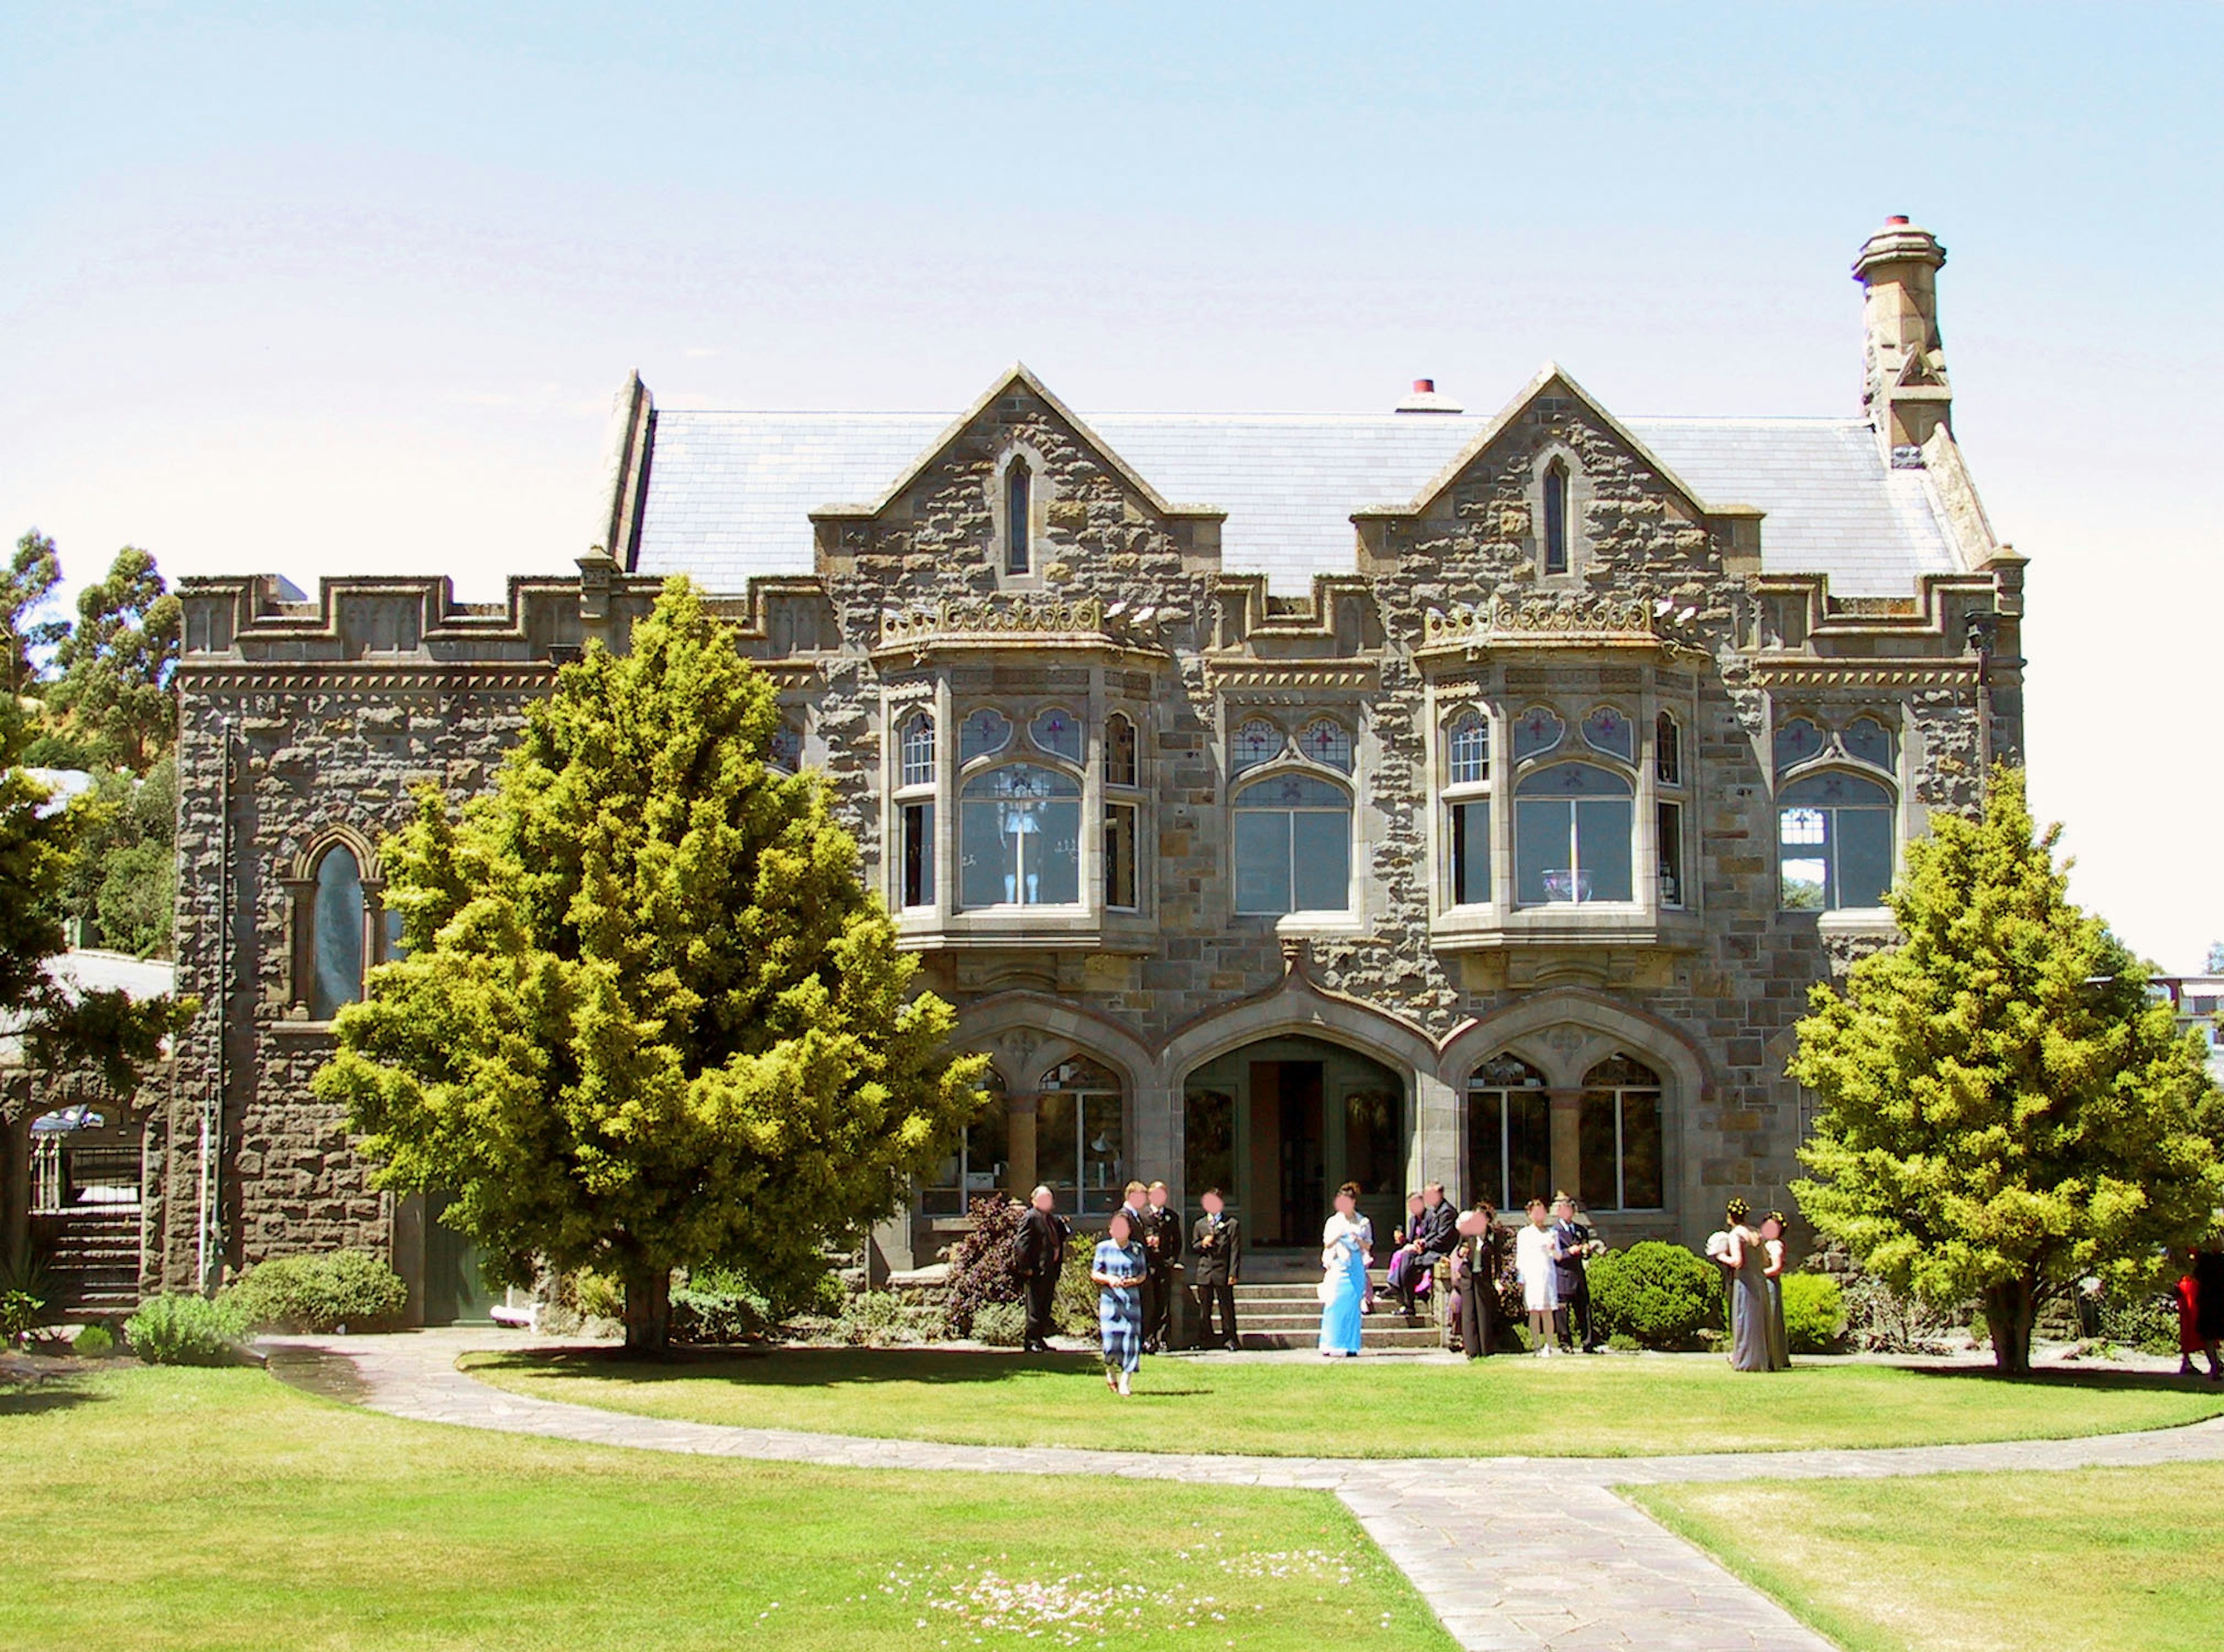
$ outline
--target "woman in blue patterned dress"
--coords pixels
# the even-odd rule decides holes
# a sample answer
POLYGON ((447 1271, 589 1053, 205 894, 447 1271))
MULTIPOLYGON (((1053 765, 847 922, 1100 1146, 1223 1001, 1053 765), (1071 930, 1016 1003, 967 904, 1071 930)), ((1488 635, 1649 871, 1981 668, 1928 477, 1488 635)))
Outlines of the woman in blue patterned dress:
POLYGON ((1109 1220, 1109 1238, 1098 1243, 1093 1254, 1090 1278, 1100 1287, 1099 1319, 1108 1386, 1121 1396, 1129 1395, 1131 1377, 1138 1367, 1141 1348, 1141 1293, 1147 1266, 1141 1245, 1134 1241, 1132 1220, 1124 1209, 1115 1213, 1109 1220))
POLYGON ((1324 1357, 1357 1357, 1362 1343, 1363 1301, 1368 1289, 1372 1240, 1371 1227, 1356 1214, 1357 1186, 1349 1182, 1339 1189, 1335 1199, 1336 1214, 1324 1226, 1322 1258, 1324 1274, 1320 1290, 1323 1310, 1318 1346, 1324 1357))

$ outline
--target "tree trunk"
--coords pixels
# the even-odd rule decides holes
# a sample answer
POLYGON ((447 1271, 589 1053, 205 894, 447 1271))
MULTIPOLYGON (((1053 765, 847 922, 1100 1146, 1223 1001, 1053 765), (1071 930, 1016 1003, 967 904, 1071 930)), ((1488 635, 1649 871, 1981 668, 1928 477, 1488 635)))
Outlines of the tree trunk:
POLYGON ((668 1351, 671 1271, 668 1268, 644 1266, 627 1270, 623 1275, 625 1351, 629 1354, 663 1358, 668 1351))
POLYGON ((2029 1280, 2016 1280, 1985 1289, 1981 1300, 1995 1355, 1996 1370, 2003 1375, 2028 1375, 2031 1370, 2031 1345, 2036 1316, 2036 1293, 2029 1280))

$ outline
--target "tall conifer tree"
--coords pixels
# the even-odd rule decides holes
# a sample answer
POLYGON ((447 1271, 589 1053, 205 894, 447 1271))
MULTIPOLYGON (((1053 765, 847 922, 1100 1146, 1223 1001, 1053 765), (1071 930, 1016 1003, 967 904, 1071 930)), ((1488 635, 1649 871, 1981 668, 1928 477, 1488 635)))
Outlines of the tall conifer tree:
POLYGON ((319 1095, 344 1102, 389 1186, 455 1192, 445 1220, 477 1239, 516 1283, 539 1263, 611 1272, 623 1283, 628 1347, 658 1350, 667 1342, 669 1273, 677 1266, 731 1264, 777 1298, 818 1277, 823 1249, 892 1212, 979 1107, 981 1058, 950 1055, 954 1012, 934 994, 913 992, 916 961, 897 951, 892 921, 861 881, 855 842, 831 820, 818 777, 780 774, 764 761, 778 716, 772 691, 685 581, 673 581, 622 656, 593 646, 532 712, 492 791, 453 817, 435 792, 385 849, 385 904, 401 913, 407 955, 373 972, 366 999, 338 1017, 338 1051, 316 1081, 319 1095))
POLYGON ((2163 1248, 2213 1233, 2224 1186, 2218 1151, 2220 1107, 2197 1034, 2178 1035, 2170 1007, 2150 996, 2147 970, 2104 925, 2067 899, 2067 868, 2054 859, 2060 827, 2037 833, 2018 770, 1993 774, 1982 820, 1935 816, 1930 837, 1910 846, 1908 877, 1889 899, 1903 941, 1854 965, 1842 995, 1817 985, 1789 1073, 1821 1098, 1814 1133, 1801 1153, 1813 1176, 1794 1187, 1806 1217, 1892 1286, 1932 1302, 1981 1301, 2000 1371, 2026 1371, 2039 1305, 2090 1275, 2126 1291, 2152 1286, 2163 1248))

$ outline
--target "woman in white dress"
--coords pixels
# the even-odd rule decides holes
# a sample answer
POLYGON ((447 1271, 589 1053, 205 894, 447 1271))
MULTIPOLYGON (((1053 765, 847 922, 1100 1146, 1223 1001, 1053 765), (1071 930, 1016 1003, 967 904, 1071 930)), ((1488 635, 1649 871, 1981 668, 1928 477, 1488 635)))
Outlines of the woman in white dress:
POLYGON ((1538 1357, 1551 1357, 1556 1351, 1552 1332, 1553 1317, 1559 1302, 1547 1207, 1542 1198, 1533 1198, 1527 1204, 1528 1225, 1520 1230, 1516 1241, 1516 1272, 1524 1290, 1525 1306, 1538 1357))

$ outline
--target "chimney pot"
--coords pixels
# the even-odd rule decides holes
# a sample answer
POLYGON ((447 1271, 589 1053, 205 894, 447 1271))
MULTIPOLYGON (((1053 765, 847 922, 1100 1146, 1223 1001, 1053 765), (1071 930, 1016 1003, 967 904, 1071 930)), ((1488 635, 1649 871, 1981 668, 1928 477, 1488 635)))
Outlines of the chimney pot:
POLYGON ((1887 218, 1886 222, 1888 225, 1896 227, 1907 225, 1910 222, 1910 218, 1905 215, 1892 215, 1887 218))
POLYGON ((1417 394, 1433 394, 1436 388, 1432 378, 1419 378, 1412 381, 1412 390, 1417 394))

